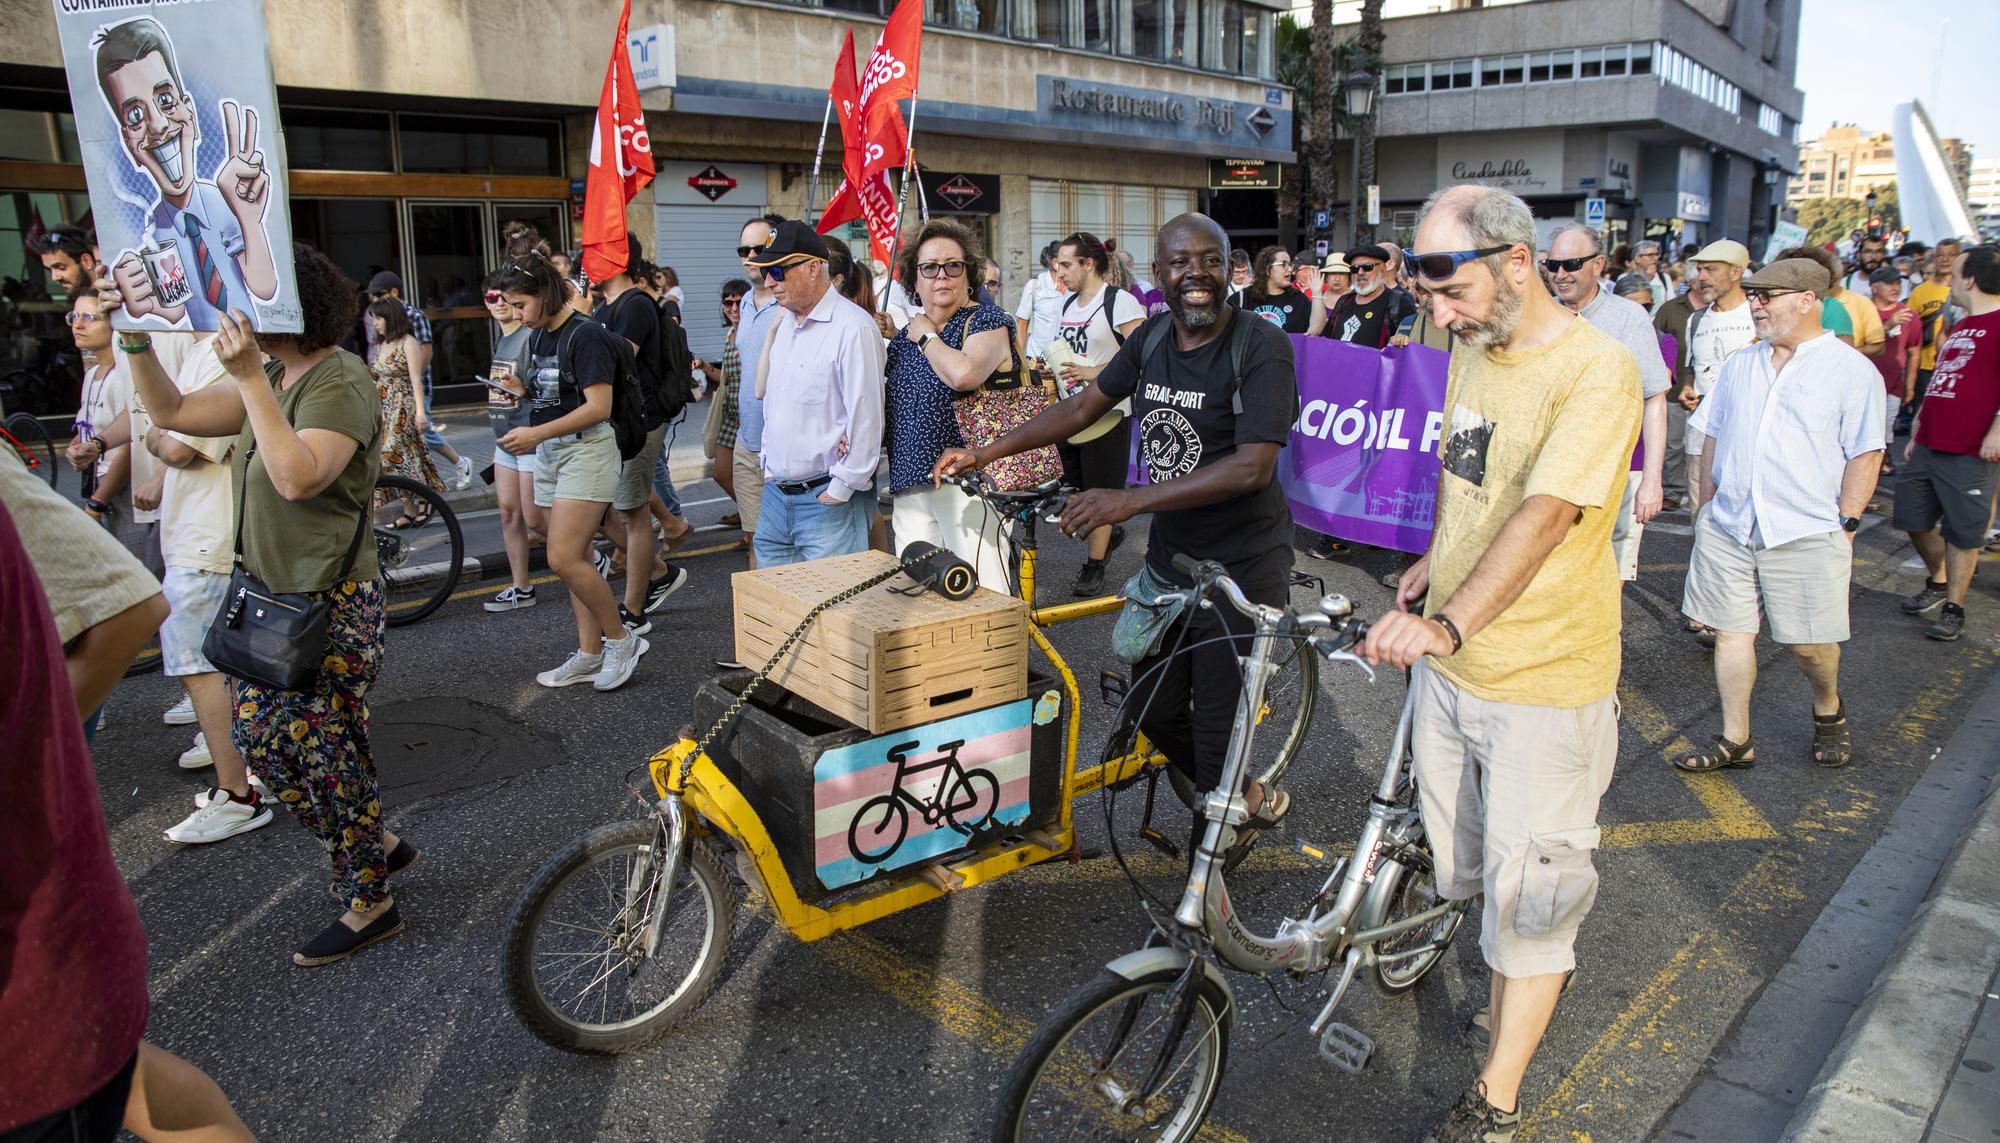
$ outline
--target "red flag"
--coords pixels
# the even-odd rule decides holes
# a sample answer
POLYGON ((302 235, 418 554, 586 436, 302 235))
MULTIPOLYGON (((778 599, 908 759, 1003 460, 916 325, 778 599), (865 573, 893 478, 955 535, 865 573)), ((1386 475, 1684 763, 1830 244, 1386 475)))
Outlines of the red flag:
POLYGON ((872 256, 893 270, 894 248, 899 219, 899 213, 896 188, 890 172, 886 169, 863 179, 857 195, 869 231, 872 256))
POLYGON ((858 184, 862 175, 863 131, 860 94, 853 63, 853 33, 850 25, 841 47, 829 93, 840 122, 842 146, 842 169, 849 184, 858 184))
POLYGON ((628 250, 625 205, 654 178, 655 170, 647 130, 629 60, 628 40, 630 0, 624 0, 601 92, 591 145, 583 218, 583 270, 592 282, 606 280, 627 269, 628 250))
POLYGON ((904 164, 907 130, 897 101, 917 95, 923 7, 922 0, 901 0, 879 37, 861 78, 861 114, 864 138, 863 183, 877 172, 904 164))
POLYGON ((862 206, 850 183, 843 179, 833 195, 825 205, 816 225, 818 234, 827 234, 838 227, 863 216, 862 206))
POLYGON ((39 206, 33 206, 31 214, 31 223, 23 234, 23 245, 32 260, 29 265, 39 265, 39 256, 42 252, 41 243, 47 232, 47 228, 39 212, 39 206))

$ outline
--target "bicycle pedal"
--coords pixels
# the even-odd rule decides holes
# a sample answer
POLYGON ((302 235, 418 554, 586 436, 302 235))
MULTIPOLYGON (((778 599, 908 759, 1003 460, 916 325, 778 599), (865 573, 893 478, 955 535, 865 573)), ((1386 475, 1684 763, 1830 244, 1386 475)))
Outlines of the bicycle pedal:
POLYGON ((1157 829, 1145 828, 1140 831, 1141 838, 1169 857, 1177 859, 1181 856, 1178 847, 1157 829))
POLYGON ((1374 1045, 1371 1038, 1353 1027, 1336 1022, 1328 1025, 1320 1037, 1319 1050, 1323 1058, 1348 1074, 1358 1074, 1363 1070, 1372 1054, 1374 1045))
POLYGON ((1332 854, 1324 848, 1303 840, 1295 842, 1295 849, 1300 854, 1316 864, 1325 865, 1330 864, 1334 859, 1332 854))
POLYGON ((1129 690, 1129 681, 1123 674, 1110 670, 1102 670, 1100 676, 1100 698, 1107 705, 1118 706, 1123 703, 1129 690))

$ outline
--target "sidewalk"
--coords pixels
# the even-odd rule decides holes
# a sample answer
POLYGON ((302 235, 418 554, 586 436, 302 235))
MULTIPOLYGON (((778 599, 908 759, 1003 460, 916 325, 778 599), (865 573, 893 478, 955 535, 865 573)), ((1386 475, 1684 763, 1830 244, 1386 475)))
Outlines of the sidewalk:
POLYGON ((1884 830, 1783 966, 1711 1059, 1707 1071, 1670 1116, 1659 1138, 1678 1140, 1747 1140, 1989 1143, 2000 1135, 2000 932, 2000 677, 1996 675, 1884 830))
MULTIPOLYGON (((436 409, 434 415, 437 427, 454 449, 471 460, 475 477, 470 487, 462 490, 447 489, 446 500, 459 515, 496 506, 494 490, 476 475, 492 462, 495 444, 484 404, 436 409)), ((709 412, 706 402, 689 406, 682 419, 669 429, 670 469, 676 489, 681 492, 707 478, 710 461, 704 456, 701 430, 709 412)), ((440 458, 434 458, 441 465, 441 475, 449 475, 440 458)))

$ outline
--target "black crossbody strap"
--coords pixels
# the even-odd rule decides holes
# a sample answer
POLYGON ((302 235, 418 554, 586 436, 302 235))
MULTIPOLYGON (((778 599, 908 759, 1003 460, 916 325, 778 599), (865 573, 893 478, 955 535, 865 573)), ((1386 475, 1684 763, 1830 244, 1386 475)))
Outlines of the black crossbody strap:
MULTIPOLYGON (((247 488, 250 481, 250 465, 257 449, 255 435, 253 430, 251 447, 244 453, 244 477, 239 487, 239 499, 237 510, 234 543, 234 563, 240 567, 243 561, 242 536, 247 488)), ((364 498, 355 534, 334 584, 346 582, 355 565, 362 540, 369 530, 370 515, 371 509, 364 498)))

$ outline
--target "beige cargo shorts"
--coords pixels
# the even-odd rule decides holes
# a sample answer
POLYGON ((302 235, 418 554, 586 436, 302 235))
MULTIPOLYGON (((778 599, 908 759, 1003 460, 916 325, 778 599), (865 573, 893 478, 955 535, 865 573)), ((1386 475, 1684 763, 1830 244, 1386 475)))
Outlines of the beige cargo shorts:
POLYGON ((1485 894, 1480 943, 1486 964, 1504 977, 1519 978, 1565 972, 1575 967, 1574 939, 1599 887, 1593 857, 1599 843, 1598 806, 1612 776, 1617 754, 1618 701, 1614 694, 1573 709, 1488 701, 1464 691, 1424 661, 1413 669, 1412 750, 1423 818, 1434 857, 1438 890, 1446 899, 1463 900, 1485 894))

